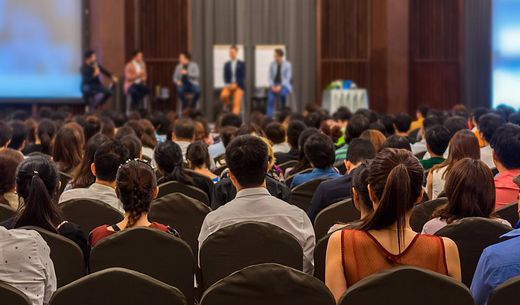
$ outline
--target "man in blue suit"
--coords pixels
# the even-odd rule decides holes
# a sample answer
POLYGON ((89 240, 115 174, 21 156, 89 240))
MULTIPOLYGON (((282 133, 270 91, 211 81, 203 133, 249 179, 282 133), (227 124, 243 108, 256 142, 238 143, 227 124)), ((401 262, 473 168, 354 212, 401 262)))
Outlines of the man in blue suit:
POLYGON ((225 107, 238 115, 240 114, 241 100, 244 94, 245 88, 246 68, 245 63, 237 58, 238 48, 235 46, 231 46, 229 52, 230 60, 225 63, 224 68, 224 81, 226 85, 221 93, 220 98, 225 107), (231 106, 230 103, 231 97, 233 97, 233 103, 231 106))
POLYGON ((274 53, 274 62, 271 63, 269 71, 269 86, 267 112, 267 117, 273 117, 274 112, 275 108, 275 102, 277 98, 280 98, 282 108, 286 107, 288 95, 292 92, 292 87, 291 83, 292 79, 292 67, 290 62, 284 60, 284 51, 281 49, 276 49, 274 53))

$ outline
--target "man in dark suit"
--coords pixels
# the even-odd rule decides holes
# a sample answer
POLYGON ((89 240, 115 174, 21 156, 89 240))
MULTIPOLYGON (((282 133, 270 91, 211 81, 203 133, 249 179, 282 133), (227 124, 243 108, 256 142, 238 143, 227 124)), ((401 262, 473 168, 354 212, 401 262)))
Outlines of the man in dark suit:
POLYGON ((246 68, 245 63, 237 58, 238 52, 238 48, 235 46, 231 46, 229 52, 230 60, 224 64, 224 81, 226 85, 221 93, 220 98, 225 107, 234 113, 239 115, 241 107, 241 100, 244 94, 245 88, 246 68), (230 105, 231 96, 234 102, 230 105))
POLYGON ((82 77, 81 87, 85 103, 94 109, 101 107, 112 95, 112 90, 104 86, 100 79, 101 73, 112 80, 111 81, 115 83, 118 81, 117 77, 113 76, 110 72, 97 62, 97 57, 95 51, 89 50, 84 53, 84 62, 80 70, 82 77), (96 95, 101 94, 103 95, 100 99, 96 99, 96 95), (93 102, 90 100, 94 98, 93 102))
POLYGON ((333 180, 322 182, 316 190, 311 201, 311 203, 307 213, 313 223, 318 213, 325 208, 335 203, 348 198, 352 197, 352 175, 354 170, 358 167, 366 160, 373 159, 376 154, 374 147, 368 140, 360 139, 359 138, 351 141, 347 153, 347 159, 344 161, 348 172, 342 177, 333 180))

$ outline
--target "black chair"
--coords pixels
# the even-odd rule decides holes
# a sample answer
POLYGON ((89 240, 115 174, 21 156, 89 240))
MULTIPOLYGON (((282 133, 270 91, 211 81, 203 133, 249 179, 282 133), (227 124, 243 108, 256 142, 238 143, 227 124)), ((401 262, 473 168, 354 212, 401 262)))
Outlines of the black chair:
POLYGON ((512 230, 511 227, 498 222, 492 219, 476 218, 472 218, 463 219, 447 226, 435 233, 435 235, 451 238, 457 244, 460 258, 462 275, 462 282, 470 287, 472 279, 480 257, 485 248, 496 243, 500 242, 500 236, 512 230))
POLYGON ((312 172, 313 169, 311 168, 309 168, 294 174, 287 177, 285 181, 286 185, 290 187, 295 176, 299 174, 309 173, 312 172))
POLYGON ((299 162, 296 160, 291 160, 286 162, 285 162, 277 166, 279 166, 282 170, 284 174, 286 170, 295 166, 299 162))
POLYGON ((506 305, 513 304, 518 297, 518 292, 520 289, 520 276, 517 276, 508 280, 497 287, 490 295, 487 304, 490 305, 506 305))
MULTIPOLYGON (((210 194, 213 194, 214 190, 214 184, 213 180, 206 176, 189 169, 185 169, 185 172, 192 177, 200 179, 203 179, 208 186, 209 186, 209 190, 210 194)), ((210 195, 209 197, 210 202, 212 202, 212 199, 210 195)))
POLYGON ((318 179, 314 179, 300 185, 292 189, 290 198, 289 203, 298 207, 305 211, 307 211, 310 205, 310 203, 315 192, 319 185, 324 181, 329 179, 319 178, 318 179))
POLYGON ((332 234, 327 234, 327 235, 318 240, 314 252, 314 276, 323 282, 325 282, 325 273, 326 257, 326 253, 329 239, 332 234))
POLYGON ((327 207, 318 213, 315 220, 314 224, 314 228, 316 235, 316 239, 318 240, 327 235, 332 226, 338 223, 345 223, 345 224, 356 221, 360 219, 360 213, 355 207, 351 198, 336 203, 327 207))
POLYGON ((255 222, 244 222, 225 227, 210 235, 203 243, 200 249, 199 255, 202 274, 203 287, 206 289, 219 280, 245 267, 263 263, 276 263, 294 268, 299 270, 303 270, 303 251, 301 246, 295 238, 290 234, 278 227, 267 223, 255 222))
POLYGON ((212 171, 214 174, 220 177, 222 174, 228 167, 227 165, 223 165, 223 166, 218 167, 212 171))
POLYGON ((268 304, 273 305, 334 305, 335 301, 332 295, 322 282, 306 274, 291 268, 276 264, 261 264, 245 268, 221 280, 209 288, 202 297, 201 305, 264 305, 268 304))
POLYGON ((0 299, 1 304, 10 305, 32 305, 32 304, 29 298, 23 293, 19 290, 1 281, 0 282, 0 299))
POLYGON ((347 169, 344 161, 338 161, 334 163, 334 167, 338 170, 340 174, 345 175, 347 171, 347 169))
POLYGON ((2 204, 0 204, 0 222, 3 222, 12 218, 16 215, 16 210, 15 210, 9 206, 2 204))
POLYGON ((449 277, 430 271, 412 267, 399 267, 384 271, 366 278, 350 287, 340 300, 339 305, 383 304, 388 305, 437 305, 441 304, 446 305, 474 305, 473 299, 469 291, 463 284, 456 281, 449 277))
POLYGON ((206 193, 198 188, 193 186, 184 184, 176 181, 170 181, 159 185, 159 189, 158 198, 160 198, 168 194, 180 193, 204 203, 206 206, 211 206, 210 199, 206 193))
POLYGON ((123 219, 123 215, 118 211, 109 205, 100 201, 88 199, 73 199, 60 204, 60 206, 66 220, 79 225, 87 237, 90 233, 90 232, 97 227, 105 224, 109 225, 117 223, 123 219))
POLYGON ((425 223, 432 219, 432 216, 435 210, 441 206, 447 204, 448 200, 444 197, 421 203, 415 206, 413 209, 410 221, 411 228, 416 232, 422 232, 425 223))
POLYGON ((71 175, 65 173, 60 171, 59 174, 59 179, 61 184, 60 187, 59 191, 59 195, 61 195, 65 189, 67 185, 73 178, 71 175))
POLYGON ((423 151, 425 152, 421 152, 414 155, 419 159, 422 159, 425 155, 427 151, 423 151))
POLYGON ((180 193, 175 193, 166 195, 156 200, 152 203, 149 215, 149 219, 165 225, 168 225, 178 231, 182 239, 189 244, 194 254, 194 257, 198 257, 198 238, 204 218, 212 210, 201 202, 197 200, 180 193))
POLYGON ((496 215, 500 218, 506 220, 511 223, 512 226, 516 226, 519 220, 518 203, 512 203, 496 211, 496 215))
POLYGON ((190 247, 183 241, 168 233, 151 228, 137 227, 119 232, 103 239, 92 249, 90 259, 90 270, 94 272, 114 267, 120 267, 125 268, 143 273, 174 287, 182 291, 188 303, 193 305, 194 262, 194 258, 190 247))
POLYGON ((57 280, 57 286, 58 288, 66 285, 86 275, 87 268, 82 251, 76 243, 58 234, 53 233, 38 227, 27 226, 22 228, 24 229, 37 231, 47 243, 51 251, 50 256, 53 262, 57 280))
POLYGON ((185 298, 181 291, 160 281, 141 273, 134 271, 121 268, 112 268, 91 274, 57 290, 52 297, 50 304, 55 305, 131 305, 186 305, 187 303, 185 298))

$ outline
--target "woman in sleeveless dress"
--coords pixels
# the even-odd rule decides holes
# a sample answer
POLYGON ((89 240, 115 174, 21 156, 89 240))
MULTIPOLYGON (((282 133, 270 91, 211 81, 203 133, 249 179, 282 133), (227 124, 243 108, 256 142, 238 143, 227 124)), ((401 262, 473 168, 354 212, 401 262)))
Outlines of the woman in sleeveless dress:
POLYGON ((415 233, 410 227, 409 222, 412 209, 422 198, 423 169, 418 160, 409 151, 397 149, 384 149, 376 157, 371 164, 368 180, 369 195, 374 205, 374 213, 361 222, 357 229, 346 229, 336 232, 331 236, 328 244, 326 264, 326 284, 338 301, 348 288, 364 278, 386 269, 405 265, 418 267, 450 276, 460 281, 461 277, 459 256, 456 244, 450 239, 434 236, 415 233))

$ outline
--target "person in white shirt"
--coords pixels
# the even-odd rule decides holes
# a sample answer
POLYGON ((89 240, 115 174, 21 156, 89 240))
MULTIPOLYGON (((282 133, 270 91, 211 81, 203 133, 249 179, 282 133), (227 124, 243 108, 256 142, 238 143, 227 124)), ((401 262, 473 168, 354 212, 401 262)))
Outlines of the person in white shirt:
POLYGON ((172 135, 172 141, 178 144, 181 148, 182 154, 184 161, 186 161, 186 154, 188 146, 194 141, 195 133, 195 126, 193 120, 186 118, 181 118, 183 119, 178 119, 175 123, 172 135))
MULTIPOLYGON (((39 305, 48 304, 53 294, 57 288, 57 281, 54 266, 50 256, 50 250, 47 244, 37 232, 32 230, 18 229, 8 230, 0 225, 0 281, 9 285, 19 290, 27 296, 33 305, 39 305)), ((0 304, 4 304, 1 299, 0 304)))
POLYGON ((287 141, 287 135, 286 128, 281 124, 277 122, 272 122, 266 126, 265 131, 267 138, 271 142, 273 151, 275 154, 280 153, 288 153, 291 148, 287 141))
POLYGON ((127 109, 127 113, 140 104, 140 103, 146 96, 150 94, 150 88, 145 84, 147 80, 147 72, 146 65, 144 60, 143 51, 137 50, 132 53, 132 57, 131 61, 126 64, 125 69, 125 80, 124 89, 126 94, 130 95, 131 99, 131 103, 127 103, 128 108, 127 109))
POLYGON ((265 181, 268 164, 268 152, 267 145, 260 138, 248 135, 236 137, 230 144, 226 151, 226 159, 229 169, 229 177, 238 192, 235 199, 207 215, 204 221, 198 238, 199 248, 210 235, 225 227, 238 223, 250 221, 266 222, 277 226, 293 235, 302 247, 304 255, 303 262, 303 272, 313 274, 313 255, 315 244, 315 235, 312 224, 304 211, 297 207, 289 204, 272 196, 267 190, 265 181))
POLYGON ((479 118, 478 129, 480 138, 484 141, 484 146, 480 148, 481 156, 481 160, 491 169, 497 168, 493 160, 493 150, 490 145, 491 140, 497 129, 503 125, 506 124, 506 120, 502 117, 493 113, 489 113, 484 115, 479 118))

